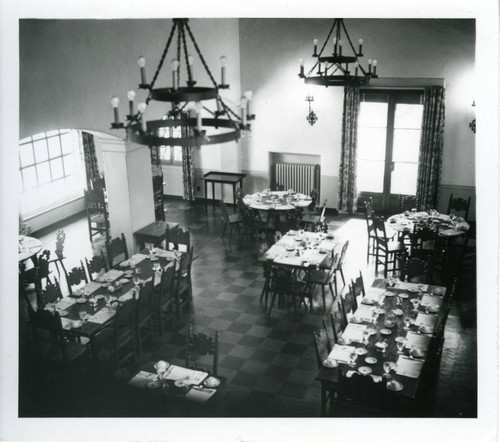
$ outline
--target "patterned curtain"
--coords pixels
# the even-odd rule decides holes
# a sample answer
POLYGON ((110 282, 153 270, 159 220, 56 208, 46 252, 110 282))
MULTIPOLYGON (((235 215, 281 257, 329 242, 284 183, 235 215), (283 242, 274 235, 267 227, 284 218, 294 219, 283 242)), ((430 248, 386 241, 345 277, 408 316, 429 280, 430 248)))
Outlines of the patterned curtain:
MULTIPOLYGON (((190 147, 182 147, 182 159, 183 179, 184 195, 184 199, 188 201, 195 201, 195 177, 194 158, 193 149, 190 147)), ((187 136, 192 129, 189 126, 185 125, 182 128, 182 135, 183 137, 187 136)))
POLYGON ((94 138, 93 134, 81 131, 82 137, 84 156, 85 166, 86 170, 87 186, 89 188, 93 187, 91 186, 92 181, 100 177, 97 160, 96 153, 94 138))
POLYGON ((443 142, 443 138, 445 118, 445 97, 444 88, 440 87, 430 87, 425 89, 424 94, 424 104, 422 126, 417 183, 417 196, 423 207, 436 208, 437 202, 438 192, 442 168, 443 142))
POLYGON ((350 214, 356 211, 356 201, 357 197, 356 182, 357 133, 358 119, 360 104, 360 96, 359 87, 345 87, 344 94, 343 118, 342 127, 342 137, 341 154, 339 174, 338 206, 340 211, 346 212, 350 214))

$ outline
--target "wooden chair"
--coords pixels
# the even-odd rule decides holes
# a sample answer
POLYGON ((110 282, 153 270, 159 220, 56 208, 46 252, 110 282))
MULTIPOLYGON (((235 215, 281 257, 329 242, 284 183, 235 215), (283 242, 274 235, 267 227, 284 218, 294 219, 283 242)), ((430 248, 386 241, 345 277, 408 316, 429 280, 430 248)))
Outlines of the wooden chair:
POLYGON ((99 255, 95 255, 94 257, 89 260, 85 258, 86 265, 88 276, 91 281, 94 281, 96 276, 103 272, 107 272, 108 270, 107 263, 102 251, 99 255))
POLYGON ((410 258, 407 254, 403 254, 403 262, 401 274, 401 280, 404 281, 424 283, 428 284, 432 282, 432 257, 428 255, 427 259, 421 259, 414 257, 410 258))
POLYGON ((270 292, 273 294, 268 312, 269 317, 270 316, 277 296, 280 305, 284 304, 284 299, 288 297, 292 299, 295 317, 297 313, 297 306, 296 299, 299 298, 299 306, 303 304, 307 310, 306 300, 309 299, 311 312, 312 310, 312 285, 307 274, 306 275, 303 280, 296 280, 292 270, 288 267, 277 264, 273 264, 271 270, 270 292))
MULTIPOLYGON (((306 276, 309 278, 308 282, 312 284, 312 288, 313 292, 317 286, 321 286, 323 305, 323 311, 326 311, 326 292, 325 287, 328 286, 330 290, 332 297, 332 301, 336 300, 337 294, 336 273, 336 265, 332 265, 327 271, 315 268, 310 269, 306 276), (333 287, 334 287, 335 285, 335 291, 333 287)), ((337 253, 335 256, 335 262, 339 260, 339 256, 337 253)))
POLYGON ((415 209, 420 212, 420 207, 419 200, 416 196, 412 195, 405 195, 399 194, 398 198, 399 206, 399 213, 401 213, 415 209))
POLYGON ((103 190, 85 190, 85 201, 88 224, 89 232, 89 236, 91 243, 93 236, 99 234, 104 234, 107 242, 109 239, 109 218, 107 206, 103 190))
POLYGON ((323 366, 323 362, 328 356, 332 348, 331 343, 324 323, 323 326, 318 332, 313 332, 313 340, 317 362, 318 369, 321 369, 323 366))
POLYGON ((223 239, 228 224, 230 228, 229 233, 229 245, 231 241, 233 227, 235 224, 238 230, 238 233, 242 233, 240 231, 241 219, 239 214, 233 214, 229 215, 225 203, 221 198, 220 202, 221 214, 221 219, 224 224, 221 236, 223 239))
POLYGON ((44 309, 47 304, 51 304, 56 303, 63 298, 63 297, 58 280, 54 276, 54 282, 46 285, 45 289, 41 290, 40 295, 39 293, 39 298, 41 302, 38 307, 39 308, 44 309))
POLYGON ((374 214, 373 208, 373 204, 370 197, 370 200, 364 202, 365 208, 365 217, 367 229, 367 236, 368 234, 367 243, 367 262, 370 256, 376 256, 376 237, 375 230, 372 218, 374 214))
MULTIPOLYGON (((257 236, 257 234, 263 231, 267 228, 266 222, 260 220, 259 214, 246 206, 241 207, 239 211, 241 219, 241 225, 242 229, 240 237, 240 247, 245 238, 252 240, 257 236)), ((273 216, 272 211, 268 212, 269 219, 273 216)))
MULTIPOLYGON (((197 365, 199 362, 199 357, 203 357, 208 355, 212 357, 212 362, 210 372, 215 376, 217 376, 218 367, 219 345, 219 331, 216 331, 213 338, 204 333, 194 333, 191 324, 188 324, 187 346, 186 351, 186 367, 193 368, 192 363, 196 358, 197 365)), ((196 366, 194 368, 206 371, 206 369, 196 366)))
POLYGON ((175 321, 176 303, 175 280, 176 272, 176 263, 170 263, 161 271, 160 283, 153 292, 153 310, 152 315, 153 321, 158 321, 159 331, 159 335, 162 336, 164 326, 171 317, 173 322, 175 321))
POLYGON ((395 272, 401 269, 398 267, 397 262, 406 250, 402 242, 390 240, 389 239, 386 233, 385 221, 380 217, 374 216, 373 220, 376 237, 375 272, 378 272, 378 266, 382 265, 384 269, 384 278, 387 278, 388 272, 395 272))
POLYGON ((106 188, 105 184, 105 180, 104 175, 100 174, 99 176, 91 180, 91 185, 93 190, 98 191, 104 191, 106 188))
POLYGON ((161 175, 157 175, 153 176, 153 193, 155 213, 155 217, 156 221, 165 221, 165 211, 163 197, 163 190, 165 184, 163 180, 164 178, 162 173, 161 175))
POLYGON ((38 294, 47 284, 51 283, 50 276, 51 271, 49 267, 50 263, 50 250, 44 250, 37 256, 33 267, 27 270, 24 262, 19 264, 20 273, 19 278, 19 282, 26 294, 31 295, 37 294, 37 302, 41 302, 38 298, 38 294))
POLYGON ((332 310, 332 312, 329 317, 333 334, 334 340, 337 343, 341 335, 347 326, 347 320, 342 303, 342 298, 332 310))
POLYGON ((52 312, 42 309, 36 311, 30 310, 30 319, 35 347, 39 357, 39 362, 48 364, 48 366, 62 369, 68 380, 71 380, 72 369, 72 365, 76 366, 76 361, 82 360, 84 357, 88 360, 90 354, 88 344, 82 344, 73 340, 69 340, 65 330, 63 329, 60 316, 58 312, 52 312))
POLYGON ((469 213, 471 200, 471 196, 466 200, 460 197, 454 198, 453 192, 450 196, 447 212, 448 215, 452 214, 457 216, 461 216, 467 221, 469 213))
POLYGON ((185 230, 180 227, 175 227, 177 228, 170 229, 168 233, 168 245, 167 250, 177 250, 185 252, 189 251, 191 247, 191 240, 190 231, 187 229, 185 230))
POLYGON ((137 297, 136 291, 133 291, 133 298, 124 302, 118 302, 116 313, 110 324, 95 337, 97 353, 102 355, 103 352, 111 353, 111 358, 113 363, 112 370, 113 371, 120 366, 131 359, 135 364, 137 358, 136 353, 136 337, 135 333, 136 327, 136 312, 135 305, 137 297))
POLYGON ((80 267, 74 267, 68 272, 66 272, 66 280, 68 288, 69 293, 71 296, 76 288, 80 288, 84 285, 88 283, 88 279, 82 262, 80 261, 80 267))
POLYGON ((363 278, 361 271, 360 272, 359 276, 351 281, 351 287, 355 297, 357 298, 359 297, 364 298, 366 295, 363 278))
POLYGON ((127 248, 126 239, 123 232, 120 237, 113 238, 111 241, 106 240, 105 244, 106 254, 108 262, 108 268, 110 269, 122 262, 129 259, 128 249, 127 248))
POLYGON ((153 292, 155 275, 153 275, 152 280, 145 282, 140 289, 138 298, 135 303, 136 313, 136 334, 137 352, 139 356, 141 355, 144 342, 149 340, 152 347, 153 341, 153 292))
POLYGON ((417 255, 421 256, 425 254, 428 255, 436 255, 438 243, 437 238, 437 229, 426 226, 422 226, 415 224, 413 231, 411 235, 411 243, 410 247, 411 255, 417 255))
MULTIPOLYGON (((344 244, 341 251, 339 259, 336 261, 335 272, 335 273, 340 272, 341 278, 342 278, 343 286, 345 286, 345 280, 343 270, 343 266, 345 262, 347 251, 349 244, 349 240, 347 240, 344 244)), ((337 293, 339 292, 338 291, 336 283, 336 277, 335 280, 335 288, 337 293)))
POLYGON ((341 305, 343 316, 347 324, 348 319, 355 313, 358 307, 358 303, 353 291, 350 287, 349 290, 345 293, 344 297, 340 296, 341 305))
POLYGON ((192 292, 191 268, 194 249, 192 245, 190 249, 187 253, 181 254, 176 274, 175 294, 176 298, 176 306, 177 318, 180 319, 181 311, 187 306, 191 304, 193 298, 192 292))
POLYGON ((65 273, 65 268, 63 260, 65 259, 63 251, 64 249, 65 237, 66 235, 63 229, 59 229, 56 234, 56 245, 54 254, 57 256, 48 262, 55 265, 59 277, 60 279, 60 270, 59 265, 61 268, 65 273))
POLYGON ((313 231, 317 231, 316 227, 324 222, 325 218, 327 199, 325 199, 321 209, 320 213, 316 214, 306 214, 302 216, 301 223, 304 227, 305 230, 310 229, 313 231))

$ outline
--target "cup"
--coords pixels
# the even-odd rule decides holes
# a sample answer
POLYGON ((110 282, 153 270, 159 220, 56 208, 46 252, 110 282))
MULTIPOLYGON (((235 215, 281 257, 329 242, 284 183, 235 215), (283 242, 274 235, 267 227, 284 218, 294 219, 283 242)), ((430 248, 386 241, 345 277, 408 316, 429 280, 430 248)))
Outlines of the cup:
POLYGON ((383 368, 384 372, 383 376, 387 378, 391 377, 390 376, 391 366, 390 362, 386 361, 383 364, 383 368))
POLYGON ((404 337, 400 336, 395 338, 397 349, 397 353, 399 354, 403 354, 403 351, 405 344, 407 341, 404 337))

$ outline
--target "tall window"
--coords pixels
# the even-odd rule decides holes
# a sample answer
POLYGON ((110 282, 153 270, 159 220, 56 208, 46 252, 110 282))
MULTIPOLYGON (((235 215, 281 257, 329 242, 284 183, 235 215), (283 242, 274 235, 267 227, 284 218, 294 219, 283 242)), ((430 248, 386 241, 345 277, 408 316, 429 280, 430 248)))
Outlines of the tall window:
MULTIPOLYGON (((182 164, 182 146, 160 146, 159 149, 160 160, 164 163, 171 164, 182 164)), ((180 137, 182 136, 181 127, 159 128, 159 136, 163 137, 166 136, 173 138, 180 137)), ((169 117, 164 117, 165 119, 169 117)))
POLYGON ((32 215, 82 195, 85 184, 84 174, 85 170, 80 153, 79 133, 74 130, 53 130, 55 131, 44 132, 21 140, 19 144, 19 175, 21 192, 20 199, 20 211, 25 216, 32 215))
POLYGON ((393 208, 398 194, 415 195, 416 189, 423 107, 420 103, 421 91, 397 91, 393 90, 385 91, 368 90, 362 92, 358 128, 357 169, 357 188, 359 193, 379 198, 379 205, 384 209, 393 208))

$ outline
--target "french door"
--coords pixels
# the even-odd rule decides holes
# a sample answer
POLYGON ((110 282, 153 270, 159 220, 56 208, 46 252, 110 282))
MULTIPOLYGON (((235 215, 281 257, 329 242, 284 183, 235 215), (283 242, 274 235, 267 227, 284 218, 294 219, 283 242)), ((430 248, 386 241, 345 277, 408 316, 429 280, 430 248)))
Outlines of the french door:
POLYGON ((358 208, 362 212, 363 202, 371 197, 375 208, 378 213, 394 213, 398 211, 399 195, 416 195, 416 189, 423 107, 421 103, 422 91, 378 90, 362 90, 358 126, 357 172, 358 208))

